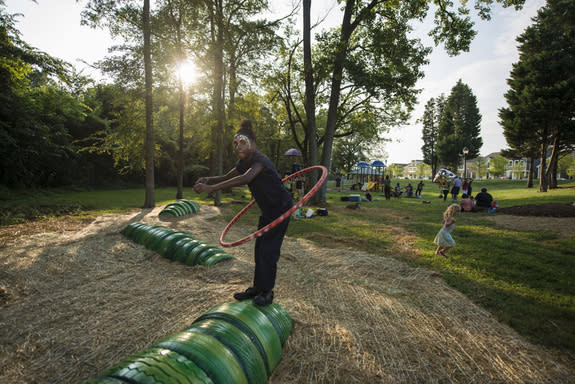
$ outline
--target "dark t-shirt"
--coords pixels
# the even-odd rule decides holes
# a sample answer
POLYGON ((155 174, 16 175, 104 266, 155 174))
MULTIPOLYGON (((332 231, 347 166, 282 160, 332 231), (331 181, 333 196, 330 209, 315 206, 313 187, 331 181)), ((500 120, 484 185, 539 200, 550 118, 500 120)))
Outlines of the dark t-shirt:
POLYGON ((293 203, 291 195, 284 185, 278 173, 273 164, 267 156, 255 150, 249 163, 240 159, 236 164, 236 170, 242 174, 252 167, 254 163, 259 163, 263 164, 264 168, 248 185, 249 188, 264 217, 273 220, 292 207, 293 203))
POLYGON ((476 205, 479 207, 489 208, 490 207, 493 200, 492 196, 489 193, 485 192, 481 192, 476 195, 475 201, 476 199, 476 205))

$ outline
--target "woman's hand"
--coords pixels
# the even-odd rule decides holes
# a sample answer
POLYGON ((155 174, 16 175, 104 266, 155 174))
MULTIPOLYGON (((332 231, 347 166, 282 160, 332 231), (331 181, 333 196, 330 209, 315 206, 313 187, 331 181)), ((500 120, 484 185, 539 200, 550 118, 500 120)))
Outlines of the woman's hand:
POLYGON ((206 177, 202 177, 198 179, 195 184, 208 184, 208 179, 210 178, 206 177))
POLYGON ((193 188, 196 193, 200 193, 205 192, 209 193, 212 192, 213 188, 209 185, 202 183, 199 180, 194 186, 193 188))

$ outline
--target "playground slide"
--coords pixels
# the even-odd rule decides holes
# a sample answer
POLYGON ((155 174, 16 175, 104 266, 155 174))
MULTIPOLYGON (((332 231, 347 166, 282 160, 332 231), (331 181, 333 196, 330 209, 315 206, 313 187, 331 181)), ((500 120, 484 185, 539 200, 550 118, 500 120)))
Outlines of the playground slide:
POLYGON ((375 189, 377 187, 377 183, 373 182, 370 181, 370 182, 365 183, 362 188, 362 191, 369 191, 375 189))

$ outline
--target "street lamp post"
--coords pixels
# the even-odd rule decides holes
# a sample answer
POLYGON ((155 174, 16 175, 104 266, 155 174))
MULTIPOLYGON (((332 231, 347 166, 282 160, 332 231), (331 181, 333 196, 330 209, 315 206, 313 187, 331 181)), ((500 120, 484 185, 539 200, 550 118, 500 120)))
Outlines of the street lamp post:
POLYGON ((464 156, 464 168, 463 177, 466 178, 467 178, 466 167, 466 157, 469 152, 469 149, 466 147, 464 147, 462 151, 464 156))

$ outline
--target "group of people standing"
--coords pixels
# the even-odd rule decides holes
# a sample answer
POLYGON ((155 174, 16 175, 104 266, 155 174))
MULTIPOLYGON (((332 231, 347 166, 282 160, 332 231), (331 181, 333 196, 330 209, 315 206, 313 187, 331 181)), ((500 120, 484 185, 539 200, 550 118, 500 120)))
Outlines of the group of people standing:
POLYGON ((446 202, 448 194, 451 194, 453 202, 457 202, 460 191, 462 194, 462 199, 459 204, 462 211, 473 212, 477 211, 492 210, 497 203, 493 198, 491 194, 488 193, 486 188, 482 188, 480 193, 477 194, 474 199, 472 192, 472 179, 462 179, 457 175, 453 180, 451 187, 448 180, 442 179, 440 183, 441 195, 446 202))
POLYGON ((458 175, 453 180, 453 184, 450 191, 450 185, 449 181, 445 178, 441 180, 440 185, 441 193, 445 202, 447 200, 447 196, 451 193, 452 199, 453 201, 457 201, 460 191, 464 195, 472 196, 472 178, 462 180, 458 175))

